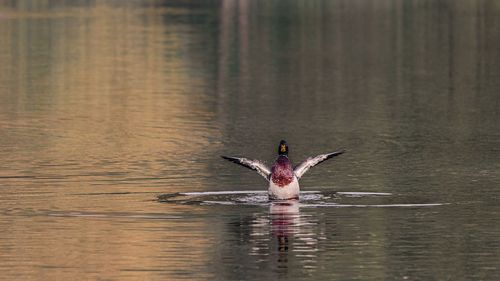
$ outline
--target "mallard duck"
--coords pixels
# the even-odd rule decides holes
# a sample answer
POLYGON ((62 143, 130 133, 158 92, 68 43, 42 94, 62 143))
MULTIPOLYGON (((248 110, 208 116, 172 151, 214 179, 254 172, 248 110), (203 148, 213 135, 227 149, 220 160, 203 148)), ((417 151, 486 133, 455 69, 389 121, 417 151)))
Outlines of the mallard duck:
POLYGON ((271 168, 259 160, 251 160, 246 158, 222 156, 220 157, 250 169, 254 170, 269 181, 268 194, 270 200, 276 200, 299 199, 300 188, 299 187, 299 179, 312 167, 326 160, 339 155, 346 151, 342 149, 329 153, 323 154, 313 157, 309 157, 294 168, 293 169, 292 164, 288 157, 289 150, 287 142, 285 140, 281 140, 278 147, 278 156, 271 168))

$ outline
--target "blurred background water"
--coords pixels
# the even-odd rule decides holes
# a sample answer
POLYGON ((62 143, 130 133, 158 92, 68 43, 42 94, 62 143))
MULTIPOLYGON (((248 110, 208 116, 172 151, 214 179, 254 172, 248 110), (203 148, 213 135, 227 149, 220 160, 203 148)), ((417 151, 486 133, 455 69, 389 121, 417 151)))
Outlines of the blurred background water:
POLYGON ((500 173, 500 2, 491 0, 475 1, 341 1, 250 1, 246 0, 196 1, 181 0, 169 1, 1 1, 0 11, 0 279, 11 280, 149 280, 210 279, 447 280, 496 280, 500 274, 499 197, 500 173), (224 154, 273 161, 277 144, 283 138, 289 142, 292 161, 343 147, 349 152, 312 170, 300 181, 303 191, 379 192, 393 194, 385 197, 338 197, 337 203, 364 204, 365 208, 315 208, 248 205, 213 205, 161 203, 157 195, 179 192, 266 190, 266 183, 258 174, 219 159, 224 154), (442 203, 446 205, 422 207, 395 207, 399 204, 423 204, 442 203), (371 206, 383 203, 396 205, 387 209, 371 206))

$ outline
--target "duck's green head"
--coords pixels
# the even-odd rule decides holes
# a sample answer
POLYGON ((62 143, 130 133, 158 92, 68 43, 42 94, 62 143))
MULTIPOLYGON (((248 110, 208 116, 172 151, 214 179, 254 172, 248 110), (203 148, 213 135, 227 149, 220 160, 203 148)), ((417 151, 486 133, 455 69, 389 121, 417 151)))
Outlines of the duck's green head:
POLYGON ((289 149, 288 148, 287 142, 285 140, 281 140, 278 148, 278 154, 281 155, 287 156, 288 154, 289 149))

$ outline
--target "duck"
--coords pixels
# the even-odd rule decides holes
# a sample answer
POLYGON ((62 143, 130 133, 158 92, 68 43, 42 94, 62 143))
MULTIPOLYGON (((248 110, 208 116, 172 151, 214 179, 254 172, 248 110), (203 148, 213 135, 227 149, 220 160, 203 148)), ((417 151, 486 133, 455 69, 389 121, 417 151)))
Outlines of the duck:
POLYGON ((318 155, 314 157, 309 157, 296 166, 294 168, 288 156, 289 152, 288 144, 285 140, 281 140, 278 146, 278 156, 270 169, 264 162, 258 160, 254 160, 242 157, 221 156, 222 158, 255 171, 269 182, 268 189, 268 194, 269 200, 287 200, 294 199, 298 200, 300 193, 299 180, 309 169, 327 160, 342 154, 345 152, 345 149, 340 149, 333 152, 318 155))

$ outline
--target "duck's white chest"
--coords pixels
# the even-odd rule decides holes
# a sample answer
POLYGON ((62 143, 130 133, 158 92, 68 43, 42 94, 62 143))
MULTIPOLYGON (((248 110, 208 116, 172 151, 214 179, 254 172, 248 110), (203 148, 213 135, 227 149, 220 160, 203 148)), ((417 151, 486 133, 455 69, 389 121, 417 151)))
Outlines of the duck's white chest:
POLYGON ((277 185, 271 180, 269 182, 268 194, 270 199, 286 200, 287 199, 298 199, 299 197, 300 190, 298 180, 294 175, 292 182, 285 186, 281 187, 277 185))

